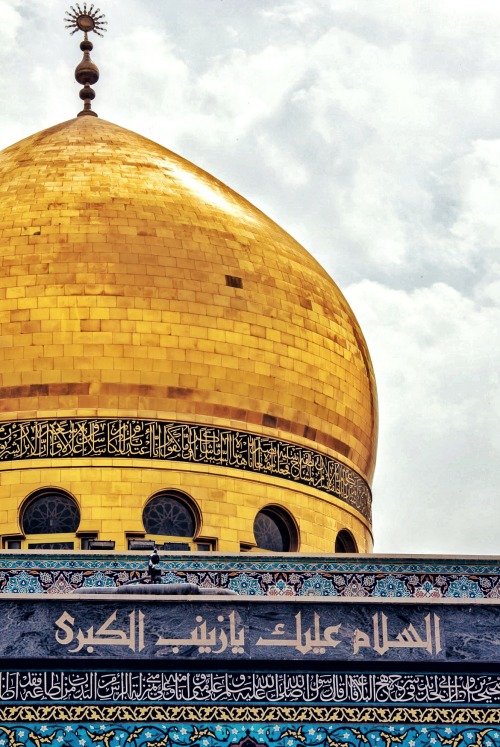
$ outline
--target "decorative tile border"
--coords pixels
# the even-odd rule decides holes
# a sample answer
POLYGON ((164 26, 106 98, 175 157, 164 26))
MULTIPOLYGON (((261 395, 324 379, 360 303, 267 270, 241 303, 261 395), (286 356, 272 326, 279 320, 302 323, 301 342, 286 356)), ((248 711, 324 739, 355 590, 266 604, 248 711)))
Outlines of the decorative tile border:
POLYGON ((134 747, 164 747, 171 745, 205 747, 310 747, 390 747, 397 745, 403 747, 425 747, 447 745, 454 747, 500 747, 500 730, 498 725, 469 724, 443 726, 435 724, 429 726, 390 724, 381 725, 357 723, 320 725, 314 722, 301 724, 288 722, 271 725, 265 722, 254 722, 249 725, 232 722, 227 723, 175 724, 139 722, 91 723, 79 720, 74 723, 32 723, 30 714, 28 720, 20 723, 0 723, 0 745, 39 747, 43 744, 62 745, 66 747, 92 747, 97 744, 107 747, 118 747, 130 744, 134 747))
MULTIPOLYGON (((437 575, 441 574, 468 575, 486 574, 500 577, 500 558, 483 558, 479 560, 465 557, 401 556, 304 554, 299 553, 273 554, 244 553, 224 554, 216 552, 203 553, 189 552, 169 553, 160 552, 163 568, 172 571, 199 570, 223 572, 228 571, 270 573, 278 572, 291 573, 298 571, 318 573, 397 574, 414 574, 437 575)), ((143 571, 147 564, 147 555, 132 552, 114 553, 83 551, 60 552, 56 551, 17 551, 0 551, 0 569, 16 569, 43 568, 47 569, 90 568, 97 570, 118 569, 143 571)))
MULTIPOLYGON (((287 556, 260 557, 220 556, 216 554, 186 554, 182 556, 161 555, 162 583, 194 583, 205 589, 226 588, 241 594, 255 596, 307 596, 330 597, 394 598, 436 599, 441 598, 500 599, 500 568, 497 560, 474 562, 424 559, 395 562, 393 558, 348 560, 338 558, 287 556)), ((0 593, 67 593, 83 587, 100 587, 139 583, 146 578, 148 555, 115 554, 106 556, 81 553, 62 555, 47 553, 0 554, 0 593)))
POLYGON ((358 510, 370 521, 371 515, 371 493, 368 484, 351 468, 336 459, 309 448, 273 437, 210 426, 155 420, 96 418, 77 418, 0 422, 0 462, 44 458, 135 458, 218 466, 267 475, 311 487, 336 497, 358 510))

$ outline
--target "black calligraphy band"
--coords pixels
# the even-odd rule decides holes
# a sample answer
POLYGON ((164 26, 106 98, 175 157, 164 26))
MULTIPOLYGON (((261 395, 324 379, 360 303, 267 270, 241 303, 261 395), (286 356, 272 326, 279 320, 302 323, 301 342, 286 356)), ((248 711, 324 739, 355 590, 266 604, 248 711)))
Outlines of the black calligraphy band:
POLYGON ((371 494, 369 486, 354 470, 334 458, 308 448, 275 438, 216 427, 168 421, 137 419, 76 418, 4 422, 0 424, 0 462, 42 458, 75 458, 79 457, 138 458, 218 466, 273 476, 319 490, 340 499, 357 510, 367 519, 371 520, 371 494))
POLYGON ((500 674, 466 674, 381 673, 283 672, 214 672, 197 668, 196 672, 92 670, 65 671, 61 670, 0 671, 0 703, 31 702, 84 704, 90 701, 99 704, 127 702, 195 705, 207 703, 289 707, 298 704, 327 706, 368 705, 397 708, 423 705, 451 707, 481 705, 500 706, 500 674))

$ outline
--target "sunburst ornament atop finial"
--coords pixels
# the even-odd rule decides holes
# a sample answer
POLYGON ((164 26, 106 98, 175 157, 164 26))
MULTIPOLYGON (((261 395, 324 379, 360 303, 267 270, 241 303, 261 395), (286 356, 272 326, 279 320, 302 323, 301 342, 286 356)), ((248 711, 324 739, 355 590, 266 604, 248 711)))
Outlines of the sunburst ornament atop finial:
POLYGON ((79 94, 84 103, 84 108, 77 116, 89 115, 98 116, 91 108, 91 103, 95 96, 95 92, 91 86, 99 80, 99 70, 89 56, 94 46, 88 38, 88 33, 93 32, 102 37, 108 23, 103 20, 105 16, 92 4, 88 7, 85 1, 82 8, 77 2, 66 13, 66 28, 72 29, 71 36, 79 30, 84 33, 84 38, 79 47, 83 52, 83 59, 75 70, 75 78, 83 87, 79 94))
POLYGON ((104 32, 108 29, 104 27, 108 24, 104 19, 105 15, 100 12, 100 8, 95 8, 92 3, 87 10, 87 4, 85 1, 82 8, 77 2, 74 6, 70 6, 70 11, 66 11, 66 16, 64 20, 67 22, 66 28, 73 29, 70 33, 73 34, 80 30, 86 34, 92 31, 102 37, 104 32))

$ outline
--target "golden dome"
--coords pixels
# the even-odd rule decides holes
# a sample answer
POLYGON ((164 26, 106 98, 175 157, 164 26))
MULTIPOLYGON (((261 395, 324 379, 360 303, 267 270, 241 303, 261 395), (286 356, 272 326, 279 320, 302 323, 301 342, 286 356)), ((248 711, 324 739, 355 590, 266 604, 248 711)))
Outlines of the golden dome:
MULTIPOLYGON (((0 447, 4 509, 0 529, 4 536, 19 533, 19 510, 25 497, 38 486, 55 485, 68 490, 80 503, 83 526, 101 533, 140 533, 143 527, 133 508, 161 486, 194 491, 204 535, 217 537, 220 548, 237 546, 231 540, 252 544, 252 520, 259 507, 284 502, 297 522, 301 549, 331 549, 332 533, 344 526, 354 533, 361 550, 371 548, 368 486, 373 471, 376 447, 376 393, 370 358, 359 325, 341 292, 320 265, 288 234, 248 202, 213 177, 168 150, 136 134, 97 118, 82 116, 34 135, 0 152, 0 397, 4 439, 0 447), (213 426, 217 444, 203 434, 205 459, 194 456, 193 446, 180 446, 179 458, 170 459, 167 445, 159 462, 151 453, 132 450, 134 421, 213 426), (115 451, 73 447, 83 421, 125 418, 129 429, 115 451), (267 437, 271 450, 262 458, 263 438, 245 444, 245 458, 224 463, 216 457, 225 433, 267 437), (276 467, 252 469, 251 461, 260 459, 276 467), (63 436, 44 436, 56 421, 63 436), (45 437, 45 451, 32 443, 45 437), (289 454, 275 452, 278 441, 289 454), (111 506, 116 523, 108 523, 111 506), (6 426, 16 421, 16 433, 6 426)), ((95 425, 87 428, 79 443, 95 439, 95 425)))

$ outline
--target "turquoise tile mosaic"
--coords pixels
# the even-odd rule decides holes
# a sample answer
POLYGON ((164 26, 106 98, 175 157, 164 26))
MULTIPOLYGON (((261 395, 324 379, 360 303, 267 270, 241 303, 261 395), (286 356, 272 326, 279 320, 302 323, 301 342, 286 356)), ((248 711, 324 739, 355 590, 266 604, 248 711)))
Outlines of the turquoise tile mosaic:
MULTIPOLYGON (((443 598, 500 599, 500 566, 497 559, 473 559, 405 558, 362 556, 239 555, 180 553, 161 555, 162 583, 194 583, 205 589, 226 588, 243 595, 258 596, 296 596, 430 599, 443 598)), ((139 583, 146 578, 148 555, 111 553, 7 553, 0 554, 0 593, 65 593, 84 587, 100 587, 139 583)))
POLYGON ((427 725, 326 724, 310 723, 260 723, 244 724, 235 722, 222 724, 206 723, 197 724, 148 723, 34 723, 0 724, 0 747, 35 747, 50 744, 56 747, 92 747, 97 744, 106 747, 165 747, 172 745, 183 747, 322 747, 423 747, 500 747, 500 728, 494 725, 482 727, 463 725, 440 726, 431 724, 427 725))

